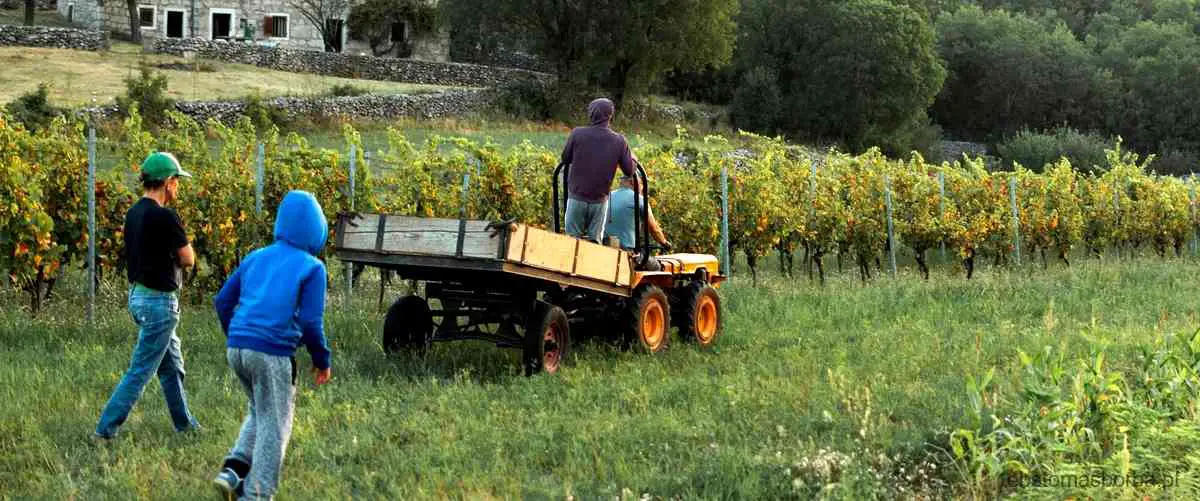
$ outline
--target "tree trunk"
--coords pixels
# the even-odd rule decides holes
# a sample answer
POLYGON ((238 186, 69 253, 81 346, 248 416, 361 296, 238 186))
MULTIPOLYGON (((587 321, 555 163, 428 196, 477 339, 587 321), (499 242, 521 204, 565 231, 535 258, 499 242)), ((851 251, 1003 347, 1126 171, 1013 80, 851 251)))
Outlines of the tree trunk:
POLYGON ((747 252, 746 255, 748 268, 750 269, 752 276, 752 285, 756 287, 757 285, 757 279, 756 262, 757 258, 752 252, 747 252))
POLYGON ((924 249, 917 249, 915 253, 915 258, 924 279, 929 281, 929 269, 926 262, 924 249))
POLYGON ((975 250, 969 251, 967 256, 964 260, 964 267, 966 271, 966 276, 969 281, 973 276, 975 255, 975 250))
POLYGON ((856 261, 860 272, 860 277, 863 283, 866 283, 871 277, 868 257, 864 254, 858 254, 856 261))
POLYGON ((1048 264, 1046 254, 1046 249, 1043 247, 1039 249, 1044 270, 1048 269, 1048 264))
POLYGON ((816 266, 821 285, 823 286, 825 283, 825 279, 823 267, 823 252, 818 249, 813 255, 813 260, 816 266))
POLYGON ((140 22, 138 10, 138 0, 127 0, 127 7, 129 15, 130 27, 130 35, 131 41, 136 43, 141 42, 140 26, 140 22))
POLYGON ((25 26, 32 26, 35 20, 36 0, 25 0, 24 5, 24 19, 23 21, 25 26))

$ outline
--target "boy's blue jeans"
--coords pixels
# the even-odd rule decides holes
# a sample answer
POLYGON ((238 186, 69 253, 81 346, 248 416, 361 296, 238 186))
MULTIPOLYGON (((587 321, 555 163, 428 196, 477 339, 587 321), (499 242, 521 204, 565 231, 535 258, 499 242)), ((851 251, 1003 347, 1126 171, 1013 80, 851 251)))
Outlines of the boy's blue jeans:
POLYGON ((133 352, 130 366, 117 386, 101 414, 95 434, 109 439, 115 435, 140 397, 153 375, 158 375, 172 420, 177 431, 183 431, 200 426, 189 411, 183 386, 185 373, 179 337, 174 334, 179 321, 179 304, 175 293, 160 292, 142 287, 133 287, 129 293, 128 309, 139 329, 138 340, 133 352))

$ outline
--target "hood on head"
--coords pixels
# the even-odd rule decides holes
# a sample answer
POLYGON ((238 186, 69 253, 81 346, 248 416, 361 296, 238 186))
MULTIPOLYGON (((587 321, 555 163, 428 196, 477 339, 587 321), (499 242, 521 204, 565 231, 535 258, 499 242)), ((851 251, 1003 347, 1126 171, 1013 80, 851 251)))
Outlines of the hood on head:
POLYGON ((608 125, 614 114, 615 108, 613 102, 606 98, 600 98, 592 101, 588 107, 588 112, 591 125, 608 125))
POLYGON ((282 241, 315 255, 319 254, 325 244, 328 234, 328 225, 320 205, 314 195, 305 191, 293 190, 286 194, 277 211, 274 229, 274 236, 276 241, 282 241))

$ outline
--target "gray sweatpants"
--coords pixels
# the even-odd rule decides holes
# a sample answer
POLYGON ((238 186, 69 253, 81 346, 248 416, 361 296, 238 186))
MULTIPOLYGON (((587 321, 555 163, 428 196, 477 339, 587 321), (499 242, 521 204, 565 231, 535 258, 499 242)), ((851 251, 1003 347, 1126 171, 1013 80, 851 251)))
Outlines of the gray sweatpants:
POLYGON ((227 459, 234 459, 250 465, 250 473, 243 481, 243 499, 269 499, 275 494, 287 445, 291 433, 295 392, 295 369, 294 360, 288 357, 271 355, 247 349, 227 348, 227 361, 242 384, 249 398, 248 412, 236 442, 227 459))
POLYGON ((576 238, 585 238, 601 244, 608 216, 608 201, 597 203, 589 203, 569 198, 566 205, 565 224, 565 233, 576 238))

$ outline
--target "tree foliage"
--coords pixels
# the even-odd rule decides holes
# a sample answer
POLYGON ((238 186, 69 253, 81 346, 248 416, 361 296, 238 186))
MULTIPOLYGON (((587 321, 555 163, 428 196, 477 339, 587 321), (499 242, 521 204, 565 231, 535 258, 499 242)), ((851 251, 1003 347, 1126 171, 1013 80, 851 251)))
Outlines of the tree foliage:
MULTIPOLYGON (((910 7, 881 0, 852 0, 838 3, 813 0, 750 0, 740 19, 740 37, 736 60, 739 70, 747 74, 759 67, 775 69, 786 115, 779 118, 780 129, 803 138, 836 140, 855 152, 879 144, 893 152, 904 152, 910 145, 898 140, 926 123, 925 111, 941 88, 945 72, 934 51, 934 32, 923 14, 910 7)), ((741 83, 759 85, 752 78, 741 83)), ((746 113, 735 109, 734 116, 746 113)))
POLYGON ((1103 122, 1103 110, 1097 106, 1104 100, 1106 81, 1092 54, 1063 24, 1049 31, 1044 24, 1027 16, 1000 11, 985 11, 977 7, 967 7, 941 17, 938 22, 940 53, 947 63, 949 74, 946 84, 934 107, 934 117, 947 130, 960 136, 978 138, 1015 133, 1023 127, 1050 128, 1063 123, 1070 123, 1085 128, 1093 128, 1103 122))
POLYGON ((498 44, 496 37, 478 36, 481 31, 504 34, 504 38, 529 47, 550 64, 560 82, 581 88, 598 87, 610 91, 619 104, 626 94, 636 95, 646 92, 669 70, 700 70, 707 65, 724 65, 732 55, 738 0, 618 0, 602 2, 571 0, 445 0, 440 6, 451 26, 462 26, 458 33, 477 37, 480 44, 498 44))

